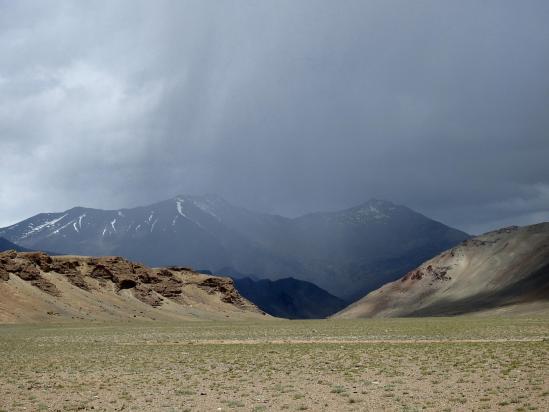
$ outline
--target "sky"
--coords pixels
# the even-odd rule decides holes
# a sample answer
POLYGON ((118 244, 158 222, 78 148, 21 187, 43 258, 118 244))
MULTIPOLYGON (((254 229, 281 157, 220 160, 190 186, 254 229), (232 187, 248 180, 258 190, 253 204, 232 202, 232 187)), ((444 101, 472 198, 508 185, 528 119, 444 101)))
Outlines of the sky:
POLYGON ((249 209, 292 216, 314 211, 343 209, 376 198, 403 204, 444 223, 474 234, 513 224, 523 225, 549 220, 549 4, 546 0, 378 1, 267 0, 195 1, 50 1, 0 0, 0 227, 9 225, 40 212, 61 211, 77 205, 111 209, 149 204, 181 194, 214 193, 249 209))

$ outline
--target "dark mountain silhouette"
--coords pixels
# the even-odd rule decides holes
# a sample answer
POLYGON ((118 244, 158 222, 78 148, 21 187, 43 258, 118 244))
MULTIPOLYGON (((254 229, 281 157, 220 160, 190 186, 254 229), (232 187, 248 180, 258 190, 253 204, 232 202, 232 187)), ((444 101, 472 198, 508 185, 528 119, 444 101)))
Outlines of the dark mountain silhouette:
POLYGON ((28 252, 32 250, 30 250, 15 244, 2 237, 0 237, 0 252, 6 251, 9 250, 14 250, 20 252, 28 252))
POLYGON ((255 280, 247 278, 233 278, 235 286, 241 295, 253 302, 262 310, 273 316, 292 319, 315 319, 324 318, 342 309, 347 305, 345 301, 330 294, 312 283, 291 278, 286 278, 273 281, 265 279, 261 280, 255 280))

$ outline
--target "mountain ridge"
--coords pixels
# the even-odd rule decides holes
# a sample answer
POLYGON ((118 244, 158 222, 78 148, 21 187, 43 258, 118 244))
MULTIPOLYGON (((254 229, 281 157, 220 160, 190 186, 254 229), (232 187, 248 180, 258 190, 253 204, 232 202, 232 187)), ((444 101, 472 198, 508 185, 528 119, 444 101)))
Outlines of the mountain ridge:
POLYGON ((219 273, 221 268, 230 267, 241 273, 251 273, 274 280, 289 276, 314 283, 332 294, 350 300, 358 297, 416 266, 427 258, 467 238, 467 234, 432 220, 404 206, 374 199, 341 211, 312 213, 294 218, 255 212, 231 204, 217 195, 190 196, 178 195, 173 198, 145 206, 111 210, 75 207, 62 212, 39 214, 7 227, 0 229, 0 236, 27 248, 82 255, 118 255, 154 266, 189 265, 219 273))

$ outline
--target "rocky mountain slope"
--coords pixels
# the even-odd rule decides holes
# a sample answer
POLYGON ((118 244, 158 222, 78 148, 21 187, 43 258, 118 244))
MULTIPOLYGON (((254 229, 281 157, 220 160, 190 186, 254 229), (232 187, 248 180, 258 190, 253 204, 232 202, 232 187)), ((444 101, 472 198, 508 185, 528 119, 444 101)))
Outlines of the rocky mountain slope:
POLYGON ((346 302, 332 295, 312 283, 291 278, 280 279, 273 281, 266 279, 257 280, 248 277, 244 278, 233 278, 235 286, 244 297, 253 302, 261 309, 273 316, 291 319, 318 319, 325 318, 337 312, 347 306, 346 302))
POLYGON ((175 267, 164 269, 154 269, 116 257, 51 256, 40 252, 17 252, 12 250, 0 253, 0 323, 51 321, 74 319, 100 320, 157 319, 167 320, 188 319, 232 319, 265 318, 264 313, 236 292, 232 279, 200 274, 185 268, 175 267))
POLYGON ((0 235, 22 247, 59 253, 85 255, 117 255, 153 266, 186 265, 210 270, 214 273, 234 272, 255 274, 271 279, 291 277, 312 282, 335 295, 350 300, 357 298, 406 272, 427 259, 467 238, 467 234, 443 225, 405 207, 383 201, 373 200, 353 208, 337 212, 315 213, 292 219, 254 212, 234 206, 217 196, 178 196, 172 199, 144 207, 116 210, 102 210, 77 207, 60 213, 43 213, 0 230, 0 235))
POLYGON ((544 310, 549 307, 549 222, 522 228, 512 227, 491 232, 468 240, 427 261, 398 280, 370 293, 334 316, 337 318, 386 317, 413 316, 431 316, 452 315, 495 310, 510 312, 529 309, 544 310))

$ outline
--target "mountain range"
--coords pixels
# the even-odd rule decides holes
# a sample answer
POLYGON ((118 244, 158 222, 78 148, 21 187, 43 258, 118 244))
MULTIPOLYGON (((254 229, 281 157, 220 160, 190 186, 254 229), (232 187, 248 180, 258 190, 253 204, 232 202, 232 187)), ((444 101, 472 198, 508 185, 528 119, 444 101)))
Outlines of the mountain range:
POLYGON ((255 212, 231 204, 216 195, 194 196, 183 195, 148 206, 115 210, 105 210, 77 207, 58 213, 42 213, 0 230, 0 235, 10 241, 27 248, 66 254, 101 256, 117 255, 153 266, 185 265, 209 270, 214 273, 236 272, 255 275, 273 280, 291 277, 312 282, 334 295, 349 301, 359 298, 389 281, 394 280, 427 259, 468 238, 467 234, 430 219, 406 207, 379 200, 371 200, 358 206, 341 211, 313 213, 294 218, 255 212))

